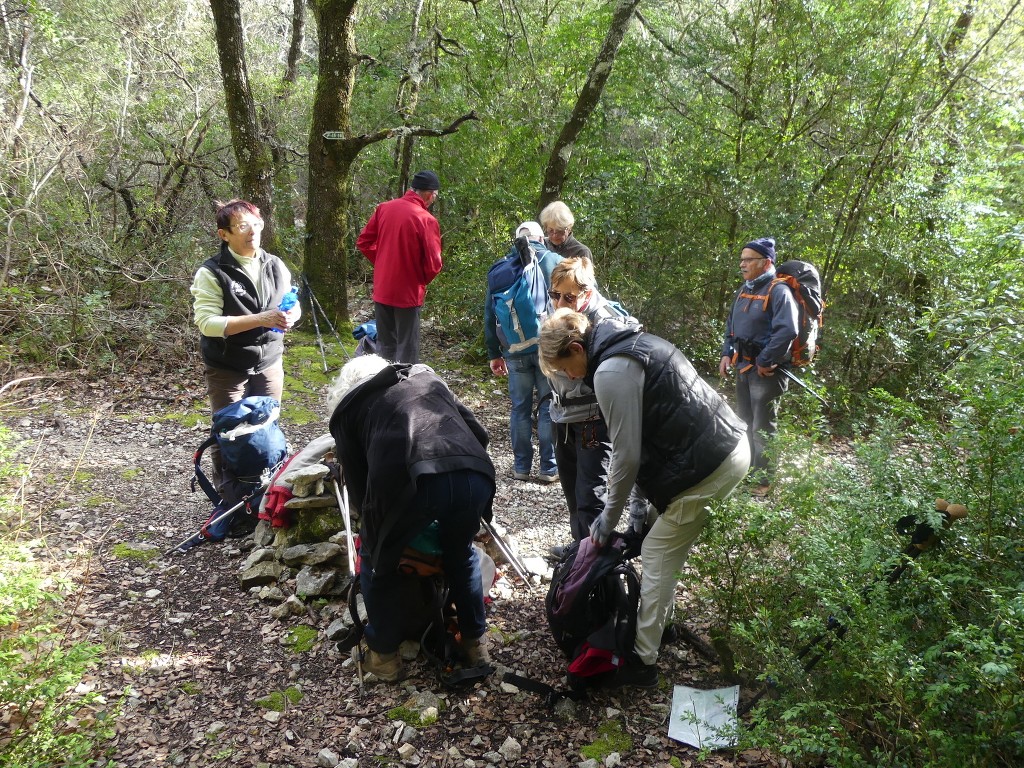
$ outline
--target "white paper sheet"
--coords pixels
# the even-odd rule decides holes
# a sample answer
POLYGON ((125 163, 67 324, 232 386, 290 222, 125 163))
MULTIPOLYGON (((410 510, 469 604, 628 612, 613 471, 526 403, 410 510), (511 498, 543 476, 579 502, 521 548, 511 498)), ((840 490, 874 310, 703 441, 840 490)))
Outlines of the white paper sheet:
POLYGON ((668 733, 669 737, 698 748, 718 748, 734 746, 736 742, 735 734, 739 693, 739 686, 705 691, 680 685, 675 685, 668 733))

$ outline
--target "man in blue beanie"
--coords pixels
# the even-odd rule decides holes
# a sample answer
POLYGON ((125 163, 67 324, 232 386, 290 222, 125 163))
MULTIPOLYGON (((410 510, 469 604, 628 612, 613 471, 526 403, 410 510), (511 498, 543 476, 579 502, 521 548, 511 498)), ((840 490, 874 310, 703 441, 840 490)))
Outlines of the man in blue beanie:
POLYGON ((746 243, 740 254, 740 271, 744 282, 737 293, 732 309, 728 315, 719 371, 724 378, 732 366, 737 370, 736 395, 737 415, 746 422, 751 451, 751 470, 756 485, 752 494, 763 499, 769 492, 773 468, 765 454, 765 445, 776 434, 780 397, 787 389, 788 379, 777 372, 778 367, 789 365, 791 344, 798 336, 799 309, 790 288, 775 280, 775 239, 761 238, 746 243))

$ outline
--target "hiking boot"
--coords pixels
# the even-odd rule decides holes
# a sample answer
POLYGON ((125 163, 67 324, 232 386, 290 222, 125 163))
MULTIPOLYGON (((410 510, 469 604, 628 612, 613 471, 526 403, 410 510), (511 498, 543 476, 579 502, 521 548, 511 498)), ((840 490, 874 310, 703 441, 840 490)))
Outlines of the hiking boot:
POLYGON ((491 660, 488 652, 486 635, 473 639, 465 639, 462 644, 465 666, 471 668, 491 664, 491 660))
POLYGON ((512 476, 515 480, 526 481, 530 481, 531 477, 529 472, 525 472, 513 471, 512 476))
POLYGON ((557 472, 549 474, 538 474, 538 480, 542 483, 547 484, 551 484, 556 482, 559 480, 559 476, 557 472))
POLYGON ((352 659, 361 664, 363 673, 373 673, 378 679, 388 682, 397 682, 403 678, 404 672, 401 658, 398 651, 387 653, 379 653, 368 647, 364 641, 352 649, 352 659))
POLYGON ((625 665, 618 669, 607 684, 607 688, 634 687, 648 689, 656 688, 658 684, 658 673, 656 664, 647 665, 636 658, 631 658, 625 665))

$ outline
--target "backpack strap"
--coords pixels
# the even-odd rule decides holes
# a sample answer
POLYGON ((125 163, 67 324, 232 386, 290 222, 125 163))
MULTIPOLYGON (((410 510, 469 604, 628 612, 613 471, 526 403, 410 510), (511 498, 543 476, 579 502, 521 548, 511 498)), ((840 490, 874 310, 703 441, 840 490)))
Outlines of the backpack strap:
POLYGON ((507 672, 503 675, 502 680, 523 690, 527 690, 544 696, 546 706, 551 708, 561 699, 569 699, 573 701, 582 701, 587 699, 587 694, 585 690, 557 689, 550 685, 539 680, 518 675, 511 672, 507 672))
POLYGON ((193 493, 197 482, 213 504, 217 505, 221 504, 223 500, 218 492, 201 468, 201 459, 206 449, 216 445, 217 441, 216 437, 211 434, 197 449, 194 455, 194 475, 191 482, 191 489, 193 493))
POLYGON ((762 301, 762 311, 767 311, 768 304, 770 299, 770 294, 771 290, 779 279, 775 278, 769 286, 768 292, 765 294, 752 294, 741 290, 736 298, 743 298, 755 301, 762 301))

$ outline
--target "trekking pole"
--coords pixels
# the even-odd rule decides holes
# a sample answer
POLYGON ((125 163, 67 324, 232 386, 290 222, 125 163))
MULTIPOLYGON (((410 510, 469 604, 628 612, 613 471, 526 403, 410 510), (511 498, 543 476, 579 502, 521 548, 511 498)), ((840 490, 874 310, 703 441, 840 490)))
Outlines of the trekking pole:
POLYGON ((203 531, 226 519, 245 506, 249 499, 261 490, 266 489, 267 485, 266 483, 255 492, 246 497, 214 519, 210 520, 203 524, 199 531, 160 555, 161 558, 166 556, 176 551, 186 552, 189 547, 185 545, 194 545, 202 542, 206 540, 203 531))
POLYGON ((345 528, 347 556, 349 573, 350 577, 354 580, 356 573, 355 566, 354 539, 351 528, 351 523, 349 509, 347 502, 347 488, 343 494, 337 479, 332 478, 333 489, 340 509, 345 528))
POLYGON ((324 309, 310 287, 309 288, 307 279, 307 286, 311 301, 319 311, 324 321, 333 334, 344 356, 350 360, 351 358, 346 350, 339 333, 331 321, 328 314, 324 309))
POLYGON ((786 368, 782 367, 777 367, 776 370, 780 372, 788 378, 813 396, 827 408, 831 407, 827 400, 825 400, 822 396, 815 392, 805 383, 786 368))
POLYGON ((305 273, 302 277, 304 288, 310 300, 310 308, 317 342, 322 359, 324 373, 328 373, 328 365, 322 337, 317 318, 316 305, 318 304, 312 291, 305 273))
MULTIPOLYGON (((899 563, 891 569, 885 577, 886 583, 890 585, 896 582, 914 559, 937 544, 941 533, 926 522, 916 523, 913 515, 908 515, 897 521, 896 526, 900 534, 912 534, 911 541, 903 551, 899 563)), ((809 673, 836 642, 844 637, 848 630, 848 626, 834 616, 829 616, 824 630, 809 641, 797 652, 795 658, 799 661, 831 633, 832 635, 821 650, 804 663, 804 672, 809 673)), ((958 504, 952 504, 941 498, 936 500, 935 510, 942 514, 942 530, 948 529, 954 522, 967 516, 968 512, 965 506, 958 504)), ((768 691, 774 689, 777 685, 772 681, 767 681, 750 700, 738 707, 737 713, 740 717, 750 711, 768 691)), ((862 589, 866 604, 870 602, 867 595, 870 584, 862 589)), ((846 606, 845 612, 852 615, 852 609, 846 606)))
POLYGON ((525 567, 519 560, 512 550, 508 545, 496 531, 490 523, 481 518, 481 524, 485 531, 491 536, 500 552, 516 573, 528 588, 532 589, 532 584, 529 579, 528 573, 525 567))

